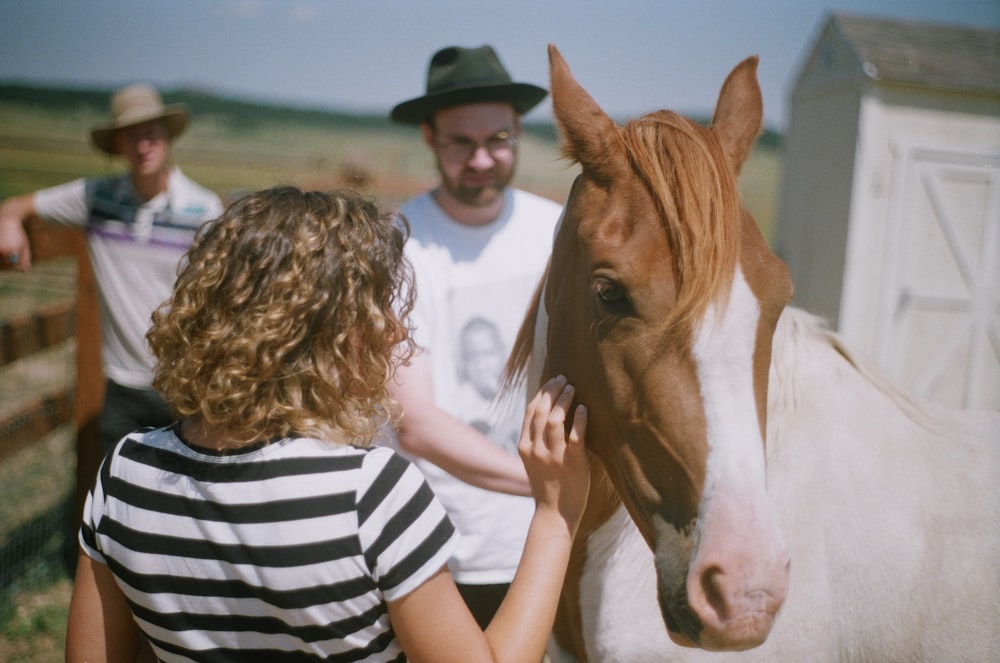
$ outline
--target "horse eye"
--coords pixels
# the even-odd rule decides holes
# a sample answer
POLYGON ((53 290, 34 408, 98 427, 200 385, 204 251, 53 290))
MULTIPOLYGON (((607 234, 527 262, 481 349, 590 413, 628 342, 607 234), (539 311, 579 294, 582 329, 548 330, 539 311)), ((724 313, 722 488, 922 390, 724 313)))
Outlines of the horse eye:
POLYGON ((627 299, 625 291, 620 285, 606 278, 599 278, 594 281, 593 287, 596 294, 601 301, 605 304, 619 306, 627 304, 627 299))

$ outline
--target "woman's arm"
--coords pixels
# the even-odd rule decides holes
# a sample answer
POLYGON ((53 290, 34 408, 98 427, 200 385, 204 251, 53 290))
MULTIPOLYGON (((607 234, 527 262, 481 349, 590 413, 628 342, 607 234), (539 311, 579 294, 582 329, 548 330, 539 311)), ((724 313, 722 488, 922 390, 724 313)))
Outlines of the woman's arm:
POLYGON ((108 567, 81 552, 79 556, 68 621, 65 654, 67 663, 133 663, 140 653, 140 633, 124 595, 116 584, 108 567))
POLYGON ((584 447, 586 411, 581 405, 577 408, 568 440, 565 433, 565 421, 573 400, 574 389, 561 377, 548 381, 528 406, 518 449, 527 469, 536 503, 521 561, 508 593, 493 620, 483 633, 466 607, 449 573, 445 568, 407 596, 388 603, 390 619, 409 660, 413 662, 432 661, 436 663, 490 661, 538 663, 542 658, 551 630, 573 539, 585 508, 589 486, 589 464, 584 447))

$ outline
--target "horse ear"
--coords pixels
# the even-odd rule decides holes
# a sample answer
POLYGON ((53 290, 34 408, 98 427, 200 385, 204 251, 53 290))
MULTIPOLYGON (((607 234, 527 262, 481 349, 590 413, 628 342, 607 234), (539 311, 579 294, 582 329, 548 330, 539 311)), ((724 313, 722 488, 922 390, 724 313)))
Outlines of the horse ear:
POLYGON ((558 125, 561 131, 563 154, 598 176, 611 177, 610 168, 617 161, 609 157, 623 149, 616 139, 618 134, 616 125, 574 78, 567 64, 555 46, 550 44, 548 49, 553 110, 558 125))
POLYGON ((734 68, 723 84, 711 125, 712 129, 717 132, 737 175, 748 156, 755 141, 762 129, 763 105, 757 74, 758 57, 754 55, 746 59, 734 68))

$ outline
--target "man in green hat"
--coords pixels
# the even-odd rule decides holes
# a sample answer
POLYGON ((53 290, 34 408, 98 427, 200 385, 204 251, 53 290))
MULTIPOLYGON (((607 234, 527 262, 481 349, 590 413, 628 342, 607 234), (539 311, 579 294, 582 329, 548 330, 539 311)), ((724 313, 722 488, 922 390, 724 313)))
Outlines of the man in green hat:
POLYGON ((173 418, 165 402, 152 388, 153 361, 144 340, 152 311, 171 296, 178 263, 190 244, 197 228, 205 221, 223 213, 219 196, 189 179, 171 162, 171 144, 186 129, 188 114, 184 105, 165 106, 157 90, 140 82, 118 90, 111 98, 111 119, 94 127, 90 135, 95 146, 107 155, 124 157, 129 171, 119 175, 76 179, 69 183, 5 199, 0 206, 0 260, 7 268, 28 269, 31 263, 30 247, 22 223, 36 215, 47 221, 83 228, 86 232, 88 251, 98 288, 102 335, 102 358, 106 381, 104 404, 99 423, 104 454, 126 434, 143 427, 167 425, 173 418))
POLYGON ((440 179, 437 187, 405 203, 400 210, 413 229, 405 251, 414 268, 417 296, 412 317, 418 351, 409 365, 399 368, 394 395, 405 410, 393 442, 420 467, 462 535, 460 547, 449 563, 461 593, 484 629, 503 597, 517 567, 534 506, 522 464, 515 451, 521 424, 520 395, 496 404, 493 399, 504 362, 549 257, 553 233, 562 209, 557 203, 511 187, 521 129, 520 116, 538 104, 548 91, 532 84, 514 82, 490 45, 476 48, 447 47, 437 52, 430 61, 425 95, 398 104, 390 114, 394 121, 417 126, 434 157, 440 179))

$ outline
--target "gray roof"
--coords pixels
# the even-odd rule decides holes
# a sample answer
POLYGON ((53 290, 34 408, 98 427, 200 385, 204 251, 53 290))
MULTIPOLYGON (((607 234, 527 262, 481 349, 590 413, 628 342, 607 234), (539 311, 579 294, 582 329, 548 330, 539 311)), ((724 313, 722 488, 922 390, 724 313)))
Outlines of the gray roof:
POLYGON ((911 84, 928 87, 1000 94, 1000 30, 966 26, 937 24, 837 14, 833 14, 827 27, 838 31, 855 52, 860 61, 865 75, 875 80, 911 84))

